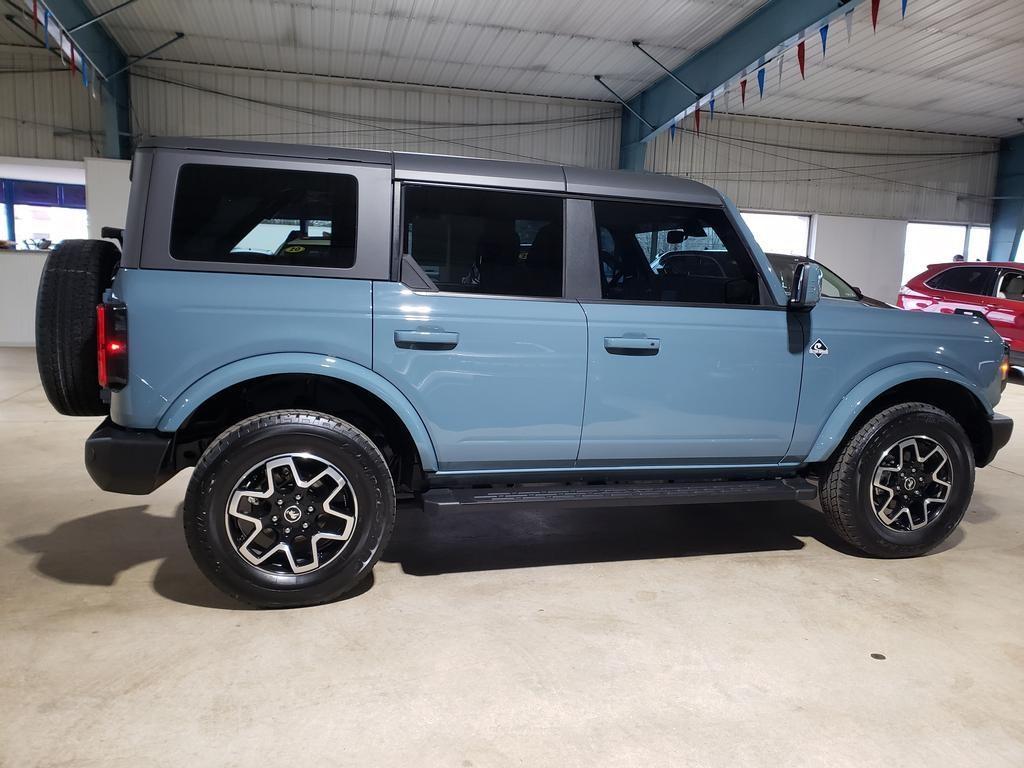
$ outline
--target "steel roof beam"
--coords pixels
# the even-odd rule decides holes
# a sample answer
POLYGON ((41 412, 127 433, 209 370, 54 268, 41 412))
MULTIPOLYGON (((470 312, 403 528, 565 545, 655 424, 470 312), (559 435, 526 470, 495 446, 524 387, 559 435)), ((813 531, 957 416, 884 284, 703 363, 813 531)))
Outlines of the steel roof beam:
POLYGON ((802 32, 830 14, 841 9, 853 9, 861 0, 770 0, 715 42, 690 58, 627 102, 630 110, 623 112, 620 151, 620 168, 643 169, 644 143, 671 124, 679 115, 696 102, 693 91, 703 94, 709 93, 771 50, 802 32), (643 115, 644 120, 658 127, 651 132, 630 111, 643 115))
POLYGON ((81 49, 103 76, 102 85, 107 97, 103 99, 104 127, 104 154, 108 157, 128 159, 131 153, 130 86, 130 74, 124 70, 128 62, 128 57, 104 27, 102 23, 90 23, 96 18, 83 0, 46 0, 45 5, 65 30, 79 28, 71 36, 76 46, 81 49), (112 77, 107 73, 120 72, 112 77))

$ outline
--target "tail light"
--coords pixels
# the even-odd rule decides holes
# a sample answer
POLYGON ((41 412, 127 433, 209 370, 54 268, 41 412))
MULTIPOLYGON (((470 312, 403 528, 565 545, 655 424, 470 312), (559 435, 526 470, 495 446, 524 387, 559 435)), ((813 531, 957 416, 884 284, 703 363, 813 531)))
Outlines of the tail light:
POLYGON ((97 356, 98 380, 100 387, 118 391, 127 384, 128 378, 127 314, 125 304, 116 303, 102 303, 96 307, 97 327, 97 356))

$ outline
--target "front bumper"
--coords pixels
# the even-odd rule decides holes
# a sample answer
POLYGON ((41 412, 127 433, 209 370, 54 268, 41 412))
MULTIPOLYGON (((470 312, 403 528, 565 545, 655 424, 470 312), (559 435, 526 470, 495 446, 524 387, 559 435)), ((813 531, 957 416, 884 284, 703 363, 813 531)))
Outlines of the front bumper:
POLYGON ((90 435, 85 444, 85 462, 88 473, 96 484, 105 491, 137 495, 147 495, 168 480, 174 473, 173 436, 149 430, 134 430, 117 426, 109 417, 90 435))
POLYGON ((982 467, 990 463, 995 457, 999 450, 1007 444, 1013 431, 1013 419, 994 412, 987 422, 986 442, 981 453, 978 458, 977 466, 982 467))

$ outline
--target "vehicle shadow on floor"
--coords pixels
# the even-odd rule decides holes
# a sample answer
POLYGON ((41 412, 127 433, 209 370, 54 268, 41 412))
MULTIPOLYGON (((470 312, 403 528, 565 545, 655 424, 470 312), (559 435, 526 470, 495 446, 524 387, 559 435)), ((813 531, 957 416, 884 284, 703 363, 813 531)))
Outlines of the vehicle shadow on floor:
POLYGON ((407 574, 420 575, 569 564, 682 557, 737 553, 796 550, 805 546, 800 537, 815 539, 840 553, 858 554, 829 529, 822 515, 816 508, 798 503, 751 503, 740 505, 580 509, 556 511, 497 509, 492 512, 426 515, 415 508, 401 510, 392 540, 383 557, 386 561, 399 563, 407 574))
MULTIPOLYGON (((765 503, 757 504, 651 508, 608 508, 555 511, 500 509, 491 512, 426 515, 416 506, 402 505, 392 539, 382 559, 399 564, 405 573, 418 576, 556 565, 792 550, 803 548, 802 538, 812 538, 843 554, 858 554, 831 532, 819 510, 800 503, 765 503)), ((219 592, 196 567, 183 540, 180 504, 174 517, 148 514, 148 506, 140 505, 107 510, 64 522, 48 533, 21 538, 11 543, 14 548, 37 556, 32 568, 45 577, 69 584, 113 587, 122 573, 144 563, 160 560, 152 585, 155 592, 169 600, 193 606, 225 610, 245 610, 249 607, 219 592)), ((343 599, 357 598, 373 587, 373 574, 343 599)), ((938 550, 951 549, 964 538, 959 528, 938 550)))
MULTIPOLYGON (((65 522, 45 534, 26 537, 13 542, 14 549, 38 555, 32 567, 41 575, 57 581, 73 584, 113 587, 123 572, 147 562, 160 560, 152 585, 155 592, 171 601, 199 607, 230 610, 246 610, 250 607, 223 594, 207 580, 192 560, 184 540, 180 504, 174 517, 149 514, 145 504, 107 510, 65 522)), ((372 577, 345 599, 363 594, 372 586, 372 577)))

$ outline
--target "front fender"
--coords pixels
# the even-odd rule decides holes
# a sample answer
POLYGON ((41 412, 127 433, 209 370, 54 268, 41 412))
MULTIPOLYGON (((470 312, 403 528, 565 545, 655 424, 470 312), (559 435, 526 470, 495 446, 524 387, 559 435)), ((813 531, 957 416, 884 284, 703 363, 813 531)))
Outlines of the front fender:
POLYGON ((942 379, 961 385, 976 398, 988 414, 992 415, 992 408, 981 394, 980 387, 953 369, 938 364, 922 362, 908 362, 885 368, 870 375, 854 387, 838 404, 826 421, 805 461, 811 463, 823 461, 828 458, 843 439, 850 427, 865 407, 877 397, 893 387, 910 381, 922 379, 942 379))
POLYGON ((195 382, 173 401, 159 421, 158 430, 165 432, 175 432, 200 405, 216 394, 236 384, 260 377, 277 374, 307 374, 331 377, 362 388, 380 399, 392 409, 408 429, 419 453, 423 469, 429 471, 437 471, 436 453, 422 419, 409 401, 396 387, 368 368, 349 361, 328 356, 309 353, 276 353, 243 359, 217 369, 195 382))

